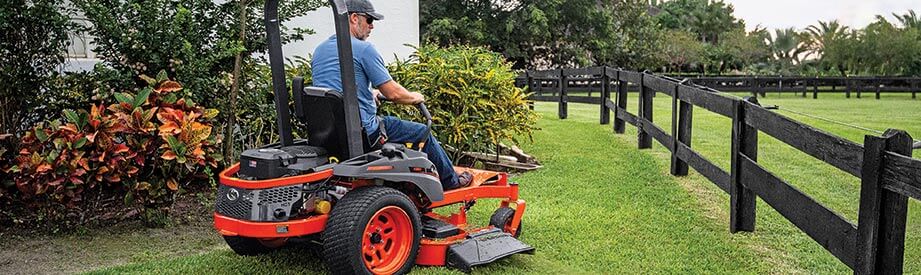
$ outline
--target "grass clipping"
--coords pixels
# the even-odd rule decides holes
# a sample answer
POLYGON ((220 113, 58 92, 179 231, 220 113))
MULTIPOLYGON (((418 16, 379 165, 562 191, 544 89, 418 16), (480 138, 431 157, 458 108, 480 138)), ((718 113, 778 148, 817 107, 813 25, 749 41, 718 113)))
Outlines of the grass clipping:
MULTIPOLYGON (((433 117, 433 132, 442 144, 455 149, 450 152, 451 158, 457 163, 465 156, 464 152, 493 152, 501 142, 510 142, 514 145, 520 144, 520 139, 526 137, 529 142, 539 115, 528 108, 527 94, 520 88, 516 87, 514 81, 517 74, 511 69, 511 65, 500 55, 482 48, 461 46, 461 47, 440 48, 435 46, 422 46, 409 59, 401 60, 391 64, 389 69, 394 79, 411 91, 418 91, 424 94, 427 106, 433 117)), ((414 108, 390 104, 384 106, 384 113, 404 118, 419 117, 418 112, 414 108)))

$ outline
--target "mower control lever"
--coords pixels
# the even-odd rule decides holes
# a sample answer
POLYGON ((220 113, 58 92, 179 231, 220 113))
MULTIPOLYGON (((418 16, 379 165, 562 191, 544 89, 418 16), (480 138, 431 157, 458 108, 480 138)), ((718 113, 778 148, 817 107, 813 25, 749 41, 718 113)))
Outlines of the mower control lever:
MULTIPOLYGON (((424 136, 426 139, 431 133, 432 118, 430 113, 427 109, 426 105, 422 102, 415 105, 422 115, 425 120, 426 129, 426 133, 424 136)), ((388 98, 381 94, 377 94, 377 100, 380 102, 391 102, 388 98)), ((421 143, 425 143, 425 139, 418 142, 421 143)))
MULTIPOLYGON (((425 119, 425 123, 427 127, 426 134, 423 136, 427 139, 431 132, 432 121, 432 117, 428 110, 427 110, 426 106, 423 101, 422 103, 417 104, 416 106, 419 110, 425 119)), ((419 142, 423 142, 426 140, 423 140, 419 142)))

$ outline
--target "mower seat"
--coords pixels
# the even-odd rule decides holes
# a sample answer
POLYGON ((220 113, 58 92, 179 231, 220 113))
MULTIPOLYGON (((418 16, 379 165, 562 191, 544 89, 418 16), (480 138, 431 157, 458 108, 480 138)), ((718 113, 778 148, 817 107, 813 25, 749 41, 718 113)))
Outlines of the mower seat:
MULTIPOLYGON (((294 95, 295 107, 295 118, 307 124, 308 138, 308 145, 321 147, 327 150, 328 155, 343 160, 348 159, 348 140, 343 100, 341 92, 334 89, 315 87, 302 87, 303 79, 295 78, 294 92, 300 90, 299 94, 294 95)), ((369 152, 377 148, 368 143, 364 129, 362 129, 362 140, 364 152, 369 152)))

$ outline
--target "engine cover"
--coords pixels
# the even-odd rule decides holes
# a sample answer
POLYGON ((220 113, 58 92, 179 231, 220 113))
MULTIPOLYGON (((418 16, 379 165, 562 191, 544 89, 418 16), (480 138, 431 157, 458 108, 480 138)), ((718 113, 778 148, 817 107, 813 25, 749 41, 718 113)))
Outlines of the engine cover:
POLYGON ((269 146, 262 148, 246 150, 241 154, 239 175, 238 176, 243 179, 256 180, 271 179, 294 175, 311 171, 311 169, 328 163, 326 150, 320 147, 316 147, 304 145, 295 145, 285 147, 269 146))

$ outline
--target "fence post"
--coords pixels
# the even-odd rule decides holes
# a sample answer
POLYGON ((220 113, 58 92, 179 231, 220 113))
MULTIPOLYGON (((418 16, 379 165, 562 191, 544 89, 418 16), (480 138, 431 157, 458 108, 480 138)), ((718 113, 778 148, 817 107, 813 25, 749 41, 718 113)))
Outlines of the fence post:
POLYGON ((646 72, 640 73, 640 81, 639 85, 640 91, 639 102, 639 119, 637 120, 638 136, 638 149, 647 149, 652 147, 652 137, 646 132, 644 128, 646 121, 653 122, 652 97, 651 93, 656 92, 646 88, 645 83, 646 72))
POLYGON ((807 78, 803 78, 801 84, 801 96, 802 98, 806 98, 808 89, 807 87, 809 82, 807 78))
POLYGON ((601 69, 602 76, 601 85, 602 90, 601 93, 600 120, 600 124, 605 125, 610 123, 610 110, 606 104, 610 98, 610 78, 607 73, 609 68, 607 66, 603 66, 601 69))
POLYGON ((813 81, 813 99, 817 99, 818 94, 819 90, 820 81, 818 76, 817 75, 813 81))
POLYGON ((568 98, 567 94, 568 86, 568 81, 564 71, 564 69, 560 69, 559 74, 559 90, 558 117, 561 119, 566 119, 568 116, 568 98))
POLYGON ((916 99, 916 93, 921 89, 921 85, 919 85, 919 79, 917 78, 915 78, 913 82, 912 80, 912 99, 916 99))
POLYGON ((622 80, 621 74, 622 70, 618 69, 616 74, 618 86, 617 90, 617 108, 614 110, 615 114, 614 133, 621 134, 625 133, 625 120, 616 114, 621 110, 626 110, 627 106, 627 88, 628 90, 627 82, 622 80))
POLYGON ((875 88, 875 99, 879 100, 880 99, 881 85, 881 80, 880 78, 876 78, 875 82, 874 80, 875 88))
POLYGON ((758 131, 745 123, 745 105, 750 104, 759 105, 757 99, 752 97, 747 97, 743 100, 734 101, 732 137, 732 153, 730 195, 730 232, 735 233, 740 231, 753 232, 755 227, 756 201, 756 197, 753 191, 745 187, 741 181, 741 171, 740 169, 743 155, 754 161, 757 161, 758 146, 758 131))
MULTIPOLYGON (((539 96, 541 95, 535 91, 534 79, 532 75, 530 70, 526 70, 525 73, 527 83, 528 91, 529 93, 534 94, 535 94, 539 96)), ((529 101, 528 102, 528 107, 530 110, 534 110, 535 106, 535 104, 533 100, 529 101)))
POLYGON ((862 80, 857 80, 856 83, 859 83, 856 88, 857 97, 858 99, 862 98, 862 89, 864 86, 864 82, 863 84, 862 80))
POLYGON ((671 174, 677 176, 686 176, 688 173, 688 163, 678 158, 677 152, 679 147, 679 143, 691 148, 691 141, 693 106, 689 103, 679 100, 679 94, 680 86, 684 84, 687 80, 685 79, 676 85, 673 95, 673 106, 672 115, 673 126, 672 131, 673 143, 671 165, 671 174))
POLYGON ((845 76, 845 84, 846 98, 851 98, 852 85, 851 81, 848 76, 845 76))
POLYGON ((753 96, 757 98, 759 95, 764 96, 761 85, 761 81, 759 80, 758 76, 755 76, 752 81, 753 81, 753 96))
POLYGON ((864 151, 864 159, 861 172, 861 187, 859 211, 858 217, 857 264, 854 274, 902 274, 904 257, 904 245, 907 210, 907 197, 883 188, 882 175, 886 164, 882 160, 887 151, 911 156, 913 139, 904 131, 889 129, 881 137, 865 136, 864 151))

